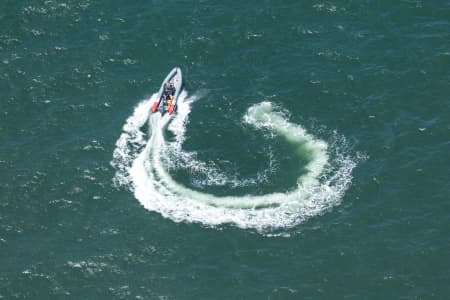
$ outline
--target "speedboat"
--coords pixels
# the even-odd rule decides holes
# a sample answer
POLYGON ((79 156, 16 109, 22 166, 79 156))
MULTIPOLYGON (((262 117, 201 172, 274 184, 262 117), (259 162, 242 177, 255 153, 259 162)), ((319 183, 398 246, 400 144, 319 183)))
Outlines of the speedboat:
POLYGON ((182 87, 182 74, 180 68, 176 67, 171 70, 171 71, 166 77, 163 82, 158 93, 157 100, 153 104, 151 112, 154 113, 158 111, 163 115, 166 111, 170 115, 176 110, 177 106, 178 97, 181 91, 182 87))

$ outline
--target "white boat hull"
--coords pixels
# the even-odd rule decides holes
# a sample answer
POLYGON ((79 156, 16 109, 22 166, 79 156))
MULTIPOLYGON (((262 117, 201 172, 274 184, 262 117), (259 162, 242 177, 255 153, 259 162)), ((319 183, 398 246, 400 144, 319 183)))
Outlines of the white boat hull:
POLYGON ((180 68, 176 67, 167 75, 162 84, 158 93, 157 99, 154 103, 152 107, 152 113, 159 111, 163 115, 166 111, 170 114, 176 111, 178 98, 180 94, 182 87, 182 74, 180 68))

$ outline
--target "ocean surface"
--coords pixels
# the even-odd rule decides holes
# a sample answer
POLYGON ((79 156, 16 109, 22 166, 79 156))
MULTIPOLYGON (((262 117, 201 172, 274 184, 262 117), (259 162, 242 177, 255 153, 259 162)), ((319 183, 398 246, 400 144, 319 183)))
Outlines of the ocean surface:
POLYGON ((358 1, 273 1, 184 1, 2 0, 0 10, 0 299, 450 299, 450 0, 358 1), (173 67, 181 67, 185 84, 174 116, 149 113, 163 79, 173 67))

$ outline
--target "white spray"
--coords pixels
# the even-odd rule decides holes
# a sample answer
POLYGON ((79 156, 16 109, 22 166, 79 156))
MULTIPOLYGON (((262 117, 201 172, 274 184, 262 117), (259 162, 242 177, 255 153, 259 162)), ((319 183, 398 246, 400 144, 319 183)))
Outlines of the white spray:
POLYGON ((261 195, 228 196, 220 197, 195 190, 175 181, 168 170, 180 166, 186 166, 204 174, 218 184, 230 183, 244 186, 253 182, 236 182, 236 176, 228 176, 215 167, 197 160, 195 152, 187 152, 182 149, 191 105, 197 97, 188 97, 185 91, 179 96, 177 113, 172 116, 166 114, 162 116, 158 113, 149 115, 150 107, 157 94, 139 104, 132 115, 128 118, 123 128, 123 133, 117 141, 111 164, 116 168, 115 184, 128 186, 133 192, 135 196, 145 208, 158 213, 177 222, 198 222, 210 226, 215 226, 230 223, 242 228, 253 228, 263 233, 291 227, 340 203, 344 193, 351 182, 351 172, 356 164, 354 160, 338 151, 330 164, 328 144, 308 134, 302 126, 289 122, 284 114, 275 110, 269 101, 250 106, 242 121, 258 130, 265 130, 283 137, 303 153, 308 153, 308 163, 305 168, 306 172, 298 178, 296 188, 284 193, 273 193, 261 195), (174 134, 174 141, 170 142, 166 141, 163 131, 167 129, 174 134), (149 138, 145 139, 146 133, 142 131, 142 126, 149 119, 149 138))

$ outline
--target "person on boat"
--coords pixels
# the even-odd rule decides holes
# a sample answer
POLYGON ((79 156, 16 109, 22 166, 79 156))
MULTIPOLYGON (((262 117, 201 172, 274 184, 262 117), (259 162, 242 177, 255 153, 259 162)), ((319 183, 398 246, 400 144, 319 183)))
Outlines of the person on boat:
POLYGON ((173 96, 171 95, 169 95, 167 101, 167 106, 170 106, 172 104, 173 100, 173 96))
POLYGON ((164 83, 163 92, 164 95, 167 96, 171 94, 172 93, 171 90, 172 90, 170 84, 168 83, 164 83))

